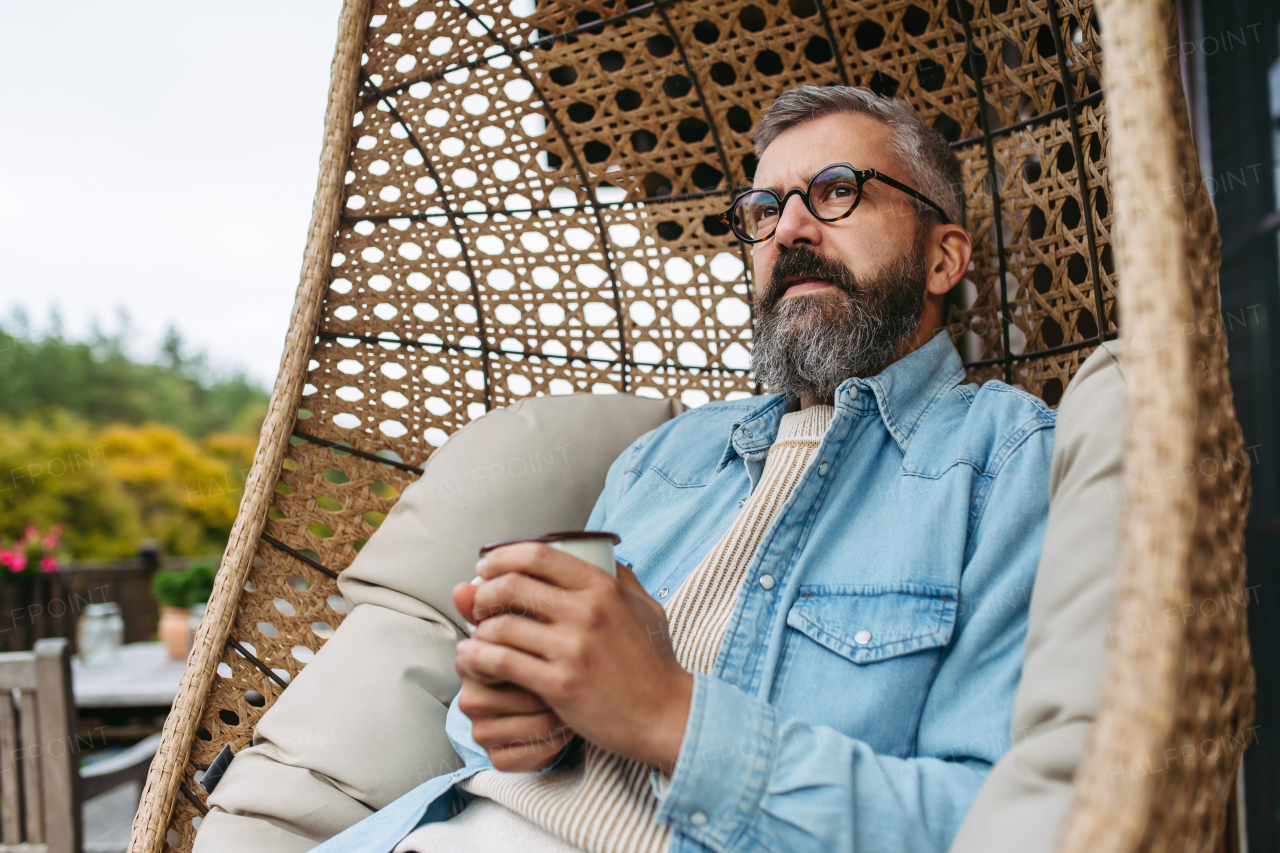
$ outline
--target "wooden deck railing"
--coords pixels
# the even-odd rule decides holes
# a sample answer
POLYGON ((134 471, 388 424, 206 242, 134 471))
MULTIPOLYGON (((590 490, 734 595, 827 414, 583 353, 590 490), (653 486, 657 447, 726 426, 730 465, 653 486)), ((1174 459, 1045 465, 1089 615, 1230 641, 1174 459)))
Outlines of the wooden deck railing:
POLYGON ((31 650, 37 639, 48 637, 67 637, 75 650, 75 624, 89 603, 115 602, 119 605, 124 622, 124 639, 126 643, 147 641, 154 638, 158 620, 158 606, 151 592, 152 577, 158 568, 186 568, 197 561, 216 564, 216 558, 165 558, 159 567, 152 562, 134 558, 107 562, 70 564, 55 572, 33 578, 7 578, 0 575, 0 651, 31 650))

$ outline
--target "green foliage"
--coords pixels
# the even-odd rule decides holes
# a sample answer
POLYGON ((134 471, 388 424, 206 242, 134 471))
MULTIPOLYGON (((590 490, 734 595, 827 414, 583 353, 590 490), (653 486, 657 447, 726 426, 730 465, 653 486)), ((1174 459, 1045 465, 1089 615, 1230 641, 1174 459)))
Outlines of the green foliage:
POLYGON ((216 572, 214 568, 207 565, 197 564, 187 570, 188 580, 189 600, 192 605, 207 602, 212 594, 216 572))
POLYGON ((152 591, 157 601, 163 606, 178 607, 189 607, 193 605, 207 602, 211 596, 216 571, 208 565, 196 565, 185 571, 171 570, 160 570, 153 576, 152 591))
POLYGON ((160 570, 155 573, 152 580, 152 593, 161 606, 176 607, 190 607, 190 586, 187 572, 172 570, 160 570))
POLYGON ((115 425, 99 429, 62 411, 12 420, 0 417, 0 543, 22 536, 28 523, 47 529, 58 523, 66 525, 60 548, 74 559, 132 556, 144 538, 157 539, 164 554, 197 555, 221 552, 235 517, 256 444, 254 436, 215 432, 195 441, 173 427, 159 424, 115 425))
POLYGON ((189 583, 185 572, 177 571, 162 570, 157 572, 153 579, 153 593, 158 601, 164 606, 177 607, 189 607, 189 583))
POLYGON ((73 559, 133 556, 143 538, 156 538, 165 554, 190 555, 217 553, 223 549, 242 496, 268 394, 242 377, 211 379, 200 358, 184 357, 182 343, 174 331, 167 338, 158 364, 133 362, 123 350, 124 332, 113 337, 97 333, 90 342, 69 342, 56 332, 37 339, 0 333, 0 547, 20 538, 30 523, 45 531, 57 524, 66 525, 59 552, 73 559))
POLYGON ((51 333, 38 340, 0 332, 0 400, 4 400, 4 412, 11 417, 62 409, 73 412, 92 425, 162 423, 171 425, 196 438, 215 431, 256 432, 266 409, 269 393, 241 375, 213 377, 201 356, 184 357, 182 342, 176 331, 170 329, 158 364, 134 362, 124 351, 124 331, 112 337, 98 331, 89 342, 73 342, 51 333))
POLYGON ((0 420, 0 537, 15 541, 31 522, 44 529, 61 522, 67 526, 61 544, 71 557, 120 557, 134 554, 144 534, 141 518, 121 479, 109 470, 100 433, 67 413, 52 413, 45 417, 29 417, 18 421, 0 420))

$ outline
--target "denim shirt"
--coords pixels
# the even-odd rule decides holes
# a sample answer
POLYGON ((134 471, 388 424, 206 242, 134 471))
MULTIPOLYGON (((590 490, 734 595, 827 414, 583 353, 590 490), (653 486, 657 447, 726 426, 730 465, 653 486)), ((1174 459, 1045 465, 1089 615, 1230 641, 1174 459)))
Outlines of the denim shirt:
MULTIPOLYGON (((1046 522, 1054 414, 1040 400, 997 381, 966 386, 958 354, 944 332, 874 377, 847 379, 836 392, 834 418, 802 477, 764 535, 746 574, 711 674, 697 674, 679 761, 669 779, 654 775, 661 802, 656 819, 673 826, 671 853, 702 851, 945 851, 992 764, 1008 749, 1012 703, 1019 680, 1029 601, 1046 522)), ((730 526, 760 475, 788 402, 777 395, 702 405, 642 436, 613 463, 587 527, 619 533, 618 560, 632 568, 651 595, 666 601, 730 526)), ((471 799, 453 786, 490 765, 454 704, 446 727, 467 766, 453 774, 435 778, 316 849, 317 853, 390 850, 420 822, 448 819, 471 799)))

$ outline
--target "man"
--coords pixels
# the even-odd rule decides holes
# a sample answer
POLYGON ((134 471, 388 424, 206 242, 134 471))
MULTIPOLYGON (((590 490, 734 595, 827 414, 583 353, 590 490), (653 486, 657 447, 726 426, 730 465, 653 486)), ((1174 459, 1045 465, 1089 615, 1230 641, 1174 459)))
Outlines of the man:
POLYGON ((487 584, 455 588, 454 603, 479 626, 456 652, 462 685, 447 726, 466 768, 424 784, 316 850, 527 851, 946 850, 990 766, 1005 752, 1034 576, 1046 519, 1054 415, 1038 400, 998 382, 964 386, 962 365, 943 328, 944 299, 968 271, 971 252, 959 166, 946 143, 906 105, 859 89, 800 87, 777 98, 754 131, 760 158, 753 190, 737 198, 726 219, 752 247, 757 283, 753 368, 772 395, 702 406, 641 437, 613 464, 588 526, 622 534, 617 579, 548 546, 522 544, 494 550, 476 568, 487 584))

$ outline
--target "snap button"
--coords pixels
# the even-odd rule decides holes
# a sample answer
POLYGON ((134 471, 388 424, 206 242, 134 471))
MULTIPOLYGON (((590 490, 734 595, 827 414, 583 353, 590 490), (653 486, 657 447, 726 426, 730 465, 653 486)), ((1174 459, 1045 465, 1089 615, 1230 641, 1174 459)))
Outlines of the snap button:
POLYGON ((769 574, 764 574, 759 578, 759 582, 762 588, 766 590, 771 590, 775 584, 775 580, 773 576, 769 574))
POLYGON ((855 402, 858 395, 858 389, 855 387, 850 387, 846 393, 847 398, 850 403, 855 402))
POLYGON ((818 467, 817 471, 819 476, 825 476, 825 475, 829 469, 829 464, 824 461, 818 467))
POLYGON ((748 437, 748 438, 752 436, 752 432, 750 428, 744 427, 741 431, 743 436, 748 437))
POLYGON ((664 587, 659 590, 658 594, 658 598, 665 598, 669 592, 669 588, 664 587))
POLYGON ((860 645, 866 645, 871 641, 872 637, 871 633, 866 630, 859 630, 854 636, 855 642, 860 645))
POLYGON ((704 810, 696 809, 689 814, 689 820, 691 824, 697 827, 701 827, 707 825, 710 819, 704 810))

